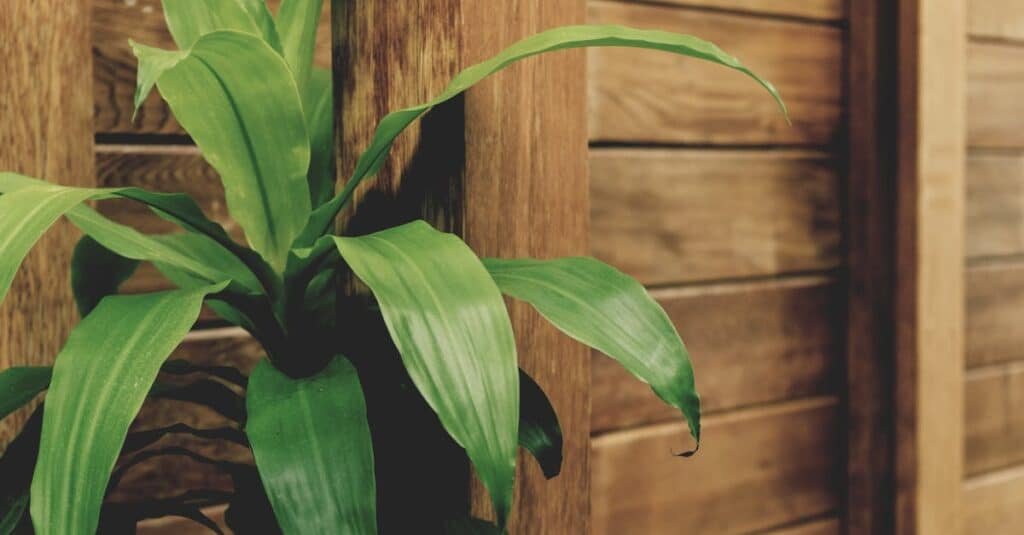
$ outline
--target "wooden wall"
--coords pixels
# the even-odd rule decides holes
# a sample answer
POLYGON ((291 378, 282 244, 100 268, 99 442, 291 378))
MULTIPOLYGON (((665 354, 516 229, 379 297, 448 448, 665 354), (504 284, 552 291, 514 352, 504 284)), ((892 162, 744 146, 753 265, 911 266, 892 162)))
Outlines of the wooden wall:
POLYGON ((642 280, 666 308, 690 348, 706 413, 703 450, 689 460, 670 456, 691 446, 679 414, 666 408, 650 391, 601 355, 594 355, 592 509, 594 534, 757 533, 838 533, 842 494, 843 447, 839 421, 845 300, 842 218, 843 195, 845 10, 840 0, 677 0, 657 2, 590 0, 589 22, 616 23, 690 33, 712 40, 777 85, 791 109, 793 125, 788 127, 770 98, 746 78, 718 67, 661 53, 603 49, 589 55, 592 206, 592 245, 594 254, 642 280))
POLYGON ((966 534, 1017 534, 1024 519, 1024 132, 1020 127, 1024 111, 1024 4, 1012 0, 968 0, 968 67, 967 264, 966 343, 964 517, 966 534))

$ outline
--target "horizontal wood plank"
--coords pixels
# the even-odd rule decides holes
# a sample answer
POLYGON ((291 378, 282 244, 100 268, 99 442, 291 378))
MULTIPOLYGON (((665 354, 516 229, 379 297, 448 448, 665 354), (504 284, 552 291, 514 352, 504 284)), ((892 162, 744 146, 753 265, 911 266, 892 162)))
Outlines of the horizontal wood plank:
POLYGON ((969 153, 967 175, 967 254, 969 258, 1003 256, 1024 254, 1024 151, 998 151, 976 150, 969 153))
POLYGON ((1024 4, 1017 0, 967 0, 969 33, 973 37, 998 39, 1020 41, 1024 41, 1024 4))
POLYGON ((836 510, 839 497, 838 465, 839 458, 837 401, 833 398, 820 398, 708 417, 704 426, 704 448, 691 459, 672 458, 671 453, 686 447, 685 424, 666 424, 605 435, 594 439, 592 492, 593 534, 597 535, 628 533, 663 534, 688 533, 748 533, 788 524, 836 510))
POLYGON ((658 284, 757 276, 835 268, 841 263, 840 183, 834 160, 821 153, 798 151, 759 151, 643 149, 598 149, 591 151, 591 241, 594 254, 648 284, 658 284))
POLYGON ((967 480, 964 486, 964 535, 1018 535, 1024 522, 1024 466, 988 474, 967 480))
MULTIPOLYGON (((100 133, 144 133, 177 134, 183 132, 155 90, 142 107, 135 122, 131 122, 137 63, 128 44, 128 38, 147 45, 168 49, 176 48, 165 24, 160 0, 93 0, 93 31, 95 122, 96 131, 100 133)), ((316 64, 330 68, 330 18, 327 13, 331 2, 324 2, 325 13, 321 18, 318 36, 316 64)), ((268 3, 275 9, 280 0, 272 0, 268 3)))
POLYGON ((1018 118, 1024 116, 1024 101, 1021 97, 1024 92, 1024 47, 1004 43, 982 42, 971 42, 968 47, 968 77, 967 90, 968 96, 967 133, 969 146, 995 148, 1024 148, 1024 129, 1019 128, 1018 118))
MULTIPOLYGON (((840 320, 842 295, 835 281, 822 277, 807 277, 789 280, 704 286, 653 291, 653 295, 666 310, 687 344, 694 365, 705 413, 764 403, 834 393, 836 386, 836 373, 841 361, 840 320)), ((617 363, 596 352, 592 370, 592 430, 598 432, 680 419, 680 414, 656 397, 649 386, 635 379, 617 363)))
POLYGON ((763 535, 837 535, 841 533, 841 524, 838 518, 828 518, 826 519, 810 521, 793 526, 765 532, 763 535))
MULTIPOLYGON (((672 4, 687 7, 708 8, 746 13, 753 15, 794 17, 833 22, 842 20, 847 17, 843 0, 653 0, 648 3, 672 4)), ((628 3, 642 3, 646 0, 624 0, 628 3)))
POLYGON ((778 87, 790 110, 793 126, 787 125, 779 109, 763 89, 743 75, 697 60, 660 52, 607 48, 591 50, 589 61, 590 136, 593 141, 606 142, 697 144, 808 145, 820 146, 833 144, 841 134, 843 43, 842 31, 835 27, 663 6, 598 0, 589 5, 589 19, 591 23, 616 24, 694 34, 718 44, 778 87))
MULTIPOLYGON (((231 481, 226 475, 210 467, 182 457, 159 457, 132 468, 110 498, 115 501, 136 501, 142 498, 160 498, 173 496, 191 489, 231 490, 231 481)), ((241 329, 229 328, 192 332, 170 358, 183 359, 196 364, 210 366, 233 366, 248 375, 262 354, 261 346, 241 329)), ((230 421, 208 408, 184 402, 168 400, 147 400, 132 426, 133 430, 155 429, 179 423, 202 429, 235 426, 230 421)), ((173 446, 185 447, 210 458, 243 463, 253 462, 249 448, 220 441, 210 441, 184 435, 169 435, 146 449, 156 449, 173 446)), ((184 384, 201 377, 161 374, 160 381, 171 384, 184 384)))
POLYGON ((966 380, 965 396, 965 471, 968 476, 1006 467, 1024 462, 1024 363, 1012 363, 977 370, 969 373, 966 380))
POLYGON ((1024 263, 1015 262, 974 266, 967 271, 966 298, 966 356, 968 368, 1020 360, 1024 360, 1024 322, 1021 315, 1024 310, 1024 263))

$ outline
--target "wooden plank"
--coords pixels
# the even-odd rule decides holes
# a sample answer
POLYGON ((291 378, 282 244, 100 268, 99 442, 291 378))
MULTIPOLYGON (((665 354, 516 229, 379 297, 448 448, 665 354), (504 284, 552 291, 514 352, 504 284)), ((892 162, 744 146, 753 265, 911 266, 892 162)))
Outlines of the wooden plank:
MULTIPOLYGON (((98 133, 145 133, 180 134, 182 130, 155 91, 140 109, 136 123, 131 122, 135 79, 136 61, 128 44, 128 38, 147 45, 170 49, 176 48, 166 27, 160 0, 93 0, 93 52, 95 60, 94 83, 95 111, 95 128, 98 133)), ((324 10, 318 35, 316 64, 330 68, 330 25, 329 8, 331 1, 324 3, 324 10)), ((271 0, 267 3, 275 10, 280 0, 271 0)))
POLYGON ((1024 41, 1024 5, 1015 0, 967 0, 968 12, 968 30, 972 37, 1020 41, 1024 41))
MULTIPOLYGON (((390 161, 348 214, 348 232, 359 232, 420 216, 461 233, 478 254, 492 256, 559 256, 587 253, 588 199, 584 55, 578 51, 554 55, 523 63, 468 92, 464 99, 434 112, 416 132, 399 139, 390 161)), ((583 0, 481 2, 470 0, 437 0, 429 2, 345 2, 335 15, 339 36, 336 87, 344 88, 338 100, 341 123, 338 174, 345 177, 385 111, 422 101, 443 87, 457 70, 482 60, 527 35, 557 25, 582 23, 585 13, 583 0)), ((557 410, 565 433, 565 459, 560 477, 546 482, 533 461, 520 461, 511 533, 525 529, 540 533, 588 532, 589 516, 589 411, 590 353, 558 333, 529 308, 518 304, 510 308, 522 367, 544 387, 557 410)), ((478 489, 474 494, 474 511, 482 516, 490 513, 485 494, 478 489)), ((430 531, 414 516, 415 528, 396 531, 430 531)), ((402 474, 401 486, 408 487, 409 474, 402 474)))
POLYGON ((838 139, 841 127, 843 64, 841 31, 834 27, 660 6, 597 0, 589 3, 590 23, 616 24, 688 33, 713 41, 778 86, 789 107, 794 125, 788 126, 770 96, 740 73, 724 71, 722 67, 661 52, 608 49, 593 50, 590 55, 590 136, 593 141, 606 142, 743 145, 829 145, 838 139))
POLYGON ((967 182, 967 256, 971 258, 1017 255, 1024 253, 1024 152, 1014 151, 992 151, 974 150, 968 155, 967 182))
POLYGON ((847 533, 842 530, 841 524, 839 518, 826 518, 828 519, 815 520, 793 526, 765 532, 764 535, 838 535, 841 533, 847 533))
POLYGON ((968 374, 965 389, 965 474, 969 476, 1006 467, 1024 462, 1024 363, 1013 363, 979 369, 968 374))
POLYGON ((1014 45, 989 42, 972 42, 968 45, 967 80, 967 110, 968 142, 971 147, 1006 148, 1024 148, 1024 134, 1014 119, 1024 115, 1024 99, 1019 98, 1024 91, 1024 48, 1014 45))
MULTIPOLYGON (((769 402, 834 393, 841 352, 839 327, 841 320, 841 291, 834 280, 822 277, 807 277, 788 280, 704 286, 653 291, 653 295, 667 311, 686 342, 693 361, 705 412, 714 412, 769 402)), ((592 385, 593 399, 592 426, 595 433, 652 423, 679 420, 680 414, 657 398, 646 384, 639 382, 614 361, 595 352, 592 385)))
POLYGON ((837 408, 834 398, 822 398, 736 412, 707 418, 704 425, 704 448, 691 459, 672 458, 671 453, 686 448, 685 424, 673 423, 610 434, 595 438, 593 445, 593 535, 628 533, 751 533, 833 511, 838 506, 839 488, 834 476, 839 464, 837 408))
POLYGON ((898 26, 900 131, 897 217, 896 326, 896 532, 900 535, 958 532, 961 528, 960 486, 963 461, 964 293, 966 126, 966 15, 963 1, 937 3, 927 0, 911 0, 900 3, 898 26))
POLYGON ((839 179, 835 161, 821 153, 796 151, 746 151, 643 149, 594 149, 591 154, 591 210, 593 253, 597 256, 650 285, 828 269, 839 266, 841 250, 839 179))
MULTIPOLYGON (((85 0, 8 0, 4 4, 0 18, 0 62, 4 72, 0 90, 0 170, 16 172, 69 185, 94 186, 92 163, 91 92, 82 84, 90 76, 92 61, 89 52, 89 2, 85 0)), ((0 370, 17 365, 45 365, 51 363, 78 318, 68 283, 71 251, 79 235, 69 224, 59 223, 35 247, 24 263, 0 309, 0 370)), ((4 449, 28 416, 28 411, 20 411, 0 422, 0 450, 4 449)))
MULTIPOLYGON (((832 22, 843 20, 846 16, 843 0, 652 0, 647 3, 656 3, 676 5, 684 7, 694 7, 733 11, 763 16, 772 16, 795 17, 832 22)), ((626 0, 627 3, 642 3, 646 0, 626 0)))
MULTIPOLYGON (((125 502, 137 501, 140 495, 150 499, 168 498, 190 490, 203 489, 230 491, 232 487, 228 475, 212 467, 181 457, 165 456, 150 460, 129 470, 119 486, 110 496, 110 500, 125 502)), ((202 366, 232 366, 248 375, 263 354, 261 346, 240 328, 227 328, 192 332, 188 335, 183 343, 172 355, 171 359, 182 359, 202 366)), ((205 407, 180 401, 153 399, 147 400, 132 426, 132 430, 156 429, 179 423, 202 429, 237 426, 228 419, 205 407)), ((175 446, 184 447, 209 458, 241 463, 253 463, 250 449, 223 441, 208 441, 185 435, 169 435, 146 449, 156 449, 175 446)), ((202 376, 177 376, 162 374, 159 381, 169 384, 186 384, 202 376)))
POLYGON ((1024 264, 1012 262, 970 267, 967 274, 966 327, 966 358, 968 368, 1024 360, 1024 324, 1021 320, 1021 313, 1024 309, 1024 264))
POLYGON ((1024 466, 973 478, 966 481, 963 492, 964 510, 964 528, 962 532, 966 535, 1016 535, 1024 521, 1024 466))
MULTIPOLYGON (((208 535, 211 530, 190 520, 177 517, 165 517, 144 521, 138 524, 136 534, 141 535, 208 535)), ((226 507, 218 506, 203 510, 204 514, 215 522, 226 533, 233 533, 227 527, 224 518, 226 507)))

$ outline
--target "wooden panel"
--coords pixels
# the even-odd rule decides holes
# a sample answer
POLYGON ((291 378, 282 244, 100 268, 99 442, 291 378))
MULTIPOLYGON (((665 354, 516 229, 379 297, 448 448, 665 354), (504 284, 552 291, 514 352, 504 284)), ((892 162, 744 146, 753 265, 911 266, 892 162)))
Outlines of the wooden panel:
POLYGON ((779 529, 764 533, 764 535, 838 535, 843 532, 838 518, 830 518, 828 519, 811 521, 794 526, 779 529))
POLYGON ((973 42, 968 45, 967 104, 968 144, 973 147, 1017 148, 1024 147, 1024 132, 1019 127, 1017 118, 1024 116, 1024 99, 1019 98, 1024 92, 1024 48, 1015 45, 973 42))
MULTIPOLYGON (((136 534, 141 535, 208 535, 211 530, 190 520, 177 517, 165 517, 144 521, 138 524, 136 534)), ((207 517, 215 521, 225 533, 234 533, 229 531, 224 520, 224 513, 226 509, 223 505, 206 509, 203 512, 207 517)))
MULTIPOLYGON (((81 85, 90 75, 92 62, 89 52, 89 1, 83 0, 6 0, 0 10, 0 63, 3 67, 3 81, 0 86, 0 170, 16 172, 68 185, 93 186, 92 158, 91 93, 81 85)), ((43 365, 51 363, 78 317, 70 291, 68 266, 77 235, 70 225, 59 223, 36 246, 21 268, 0 310, 0 370, 16 365, 43 365)), ((0 450, 4 449, 29 414, 21 411, 0 422, 0 450)))
POLYGON ((842 33, 833 27, 667 7, 597 0, 590 3, 590 22, 619 24, 694 34, 716 43, 778 86, 790 109, 793 125, 787 125, 775 103, 758 85, 742 75, 712 64, 659 52, 599 48, 590 53, 590 138, 595 141, 707 144, 776 144, 829 145, 839 137, 842 100, 842 33))
POLYGON ((978 37, 1012 40, 1024 40, 1024 4, 1016 0, 967 0, 968 12, 968 22, 970 35, 978 37))
POLYGON ((967 271, 966 356, 968 367, 974 367, 1024 359, 1024 322, 1021 317, 1024 310, 1024 264, 1018 263, 999 264, 973 267, 967 271))
POLYGON ((1012 470, 1002 471, 970 479, 964 484, 964 528, 962 532, 966 535, 1017 535, 1024 524, 1024 467, 1019 467, 1012 470))
POLYGON ((1024 253, 1024 152, 993 152, 976 150, 969 155, 967 177, 967 256, 973 258, 1006 255, 1018 255, 1024 253))
POLYGON ((746 534, 833 511, 838 506, 838 482, 837 408, 834 399, 824 398, 755 409, 706 418, 704 426, 704 448, 691 459, 672 458, 671 453, 686 448, 685 424, 667 424, 596 437, 593 444, 593 534, 640 533, 655 535, 685 533, 746 534))
POLYGON ((604 149, 591 151, 592 232, 593 254, 649 284, 755 276, 832 268, 839 265, 841 248, 839 181, 834 162, 822 154, 810 152, 604 149))
POLYGON ((961 528, 960 488, 963 461, 964 293, 966 126, 966 15, 963 1, 908 0, 899 4, 899 163, 897 207, 896 336, 896 533, 900 535, 958 532, 961 528))
MULTIPOLYGON (((588 232, 588 200, 584 54, 572 51, 522 63, 467 93, 462 101, 435 111, 420 127, 399 139, 390 162, 360 196, 349 219, 351 233, 422 216, 460 232, 479 255, 548 257, 586 253, 588 232)), ((425 2, 344 2, 345 13, 336 13, 338 61, 335 86, 344 89, 338 101, 341 124, 339 158, 341 175, 356 161, 351 156, 365 146, 383 112, 419 101, 445 85, 458 69, 480 61, 528 34, 558 25, 583 22, 584 0, 507 0, 499 3, 470 0, 438 0, 425 2)), ((590 352, 558 333, 529 308, 518 304, 510 308, 522 365, 549 393, 566 432, 565 459, 560 477, 546 482, 533 461, 520 462, 511 532, 563 533, 588 532, 590 371, 590 352)), ((490 513, 484 492, 474 492, 475 513, 490 513)), ((409 518, 423 532, 422 520, 409 518)), ((408 474, 403 474, 402 486, 408 486, 408 474)))
MULTIPOLYGON (((834 392, 841 350, 839 335, 842 296, 834 281, 820 276, 788 280, 708 286, 654 291, 653 295, 667 311, 686 342, 694 364, 704 412, 709 412, 834 392)), ((679 420, 680 414, 657 398, 646 384, 639 382, 614 361, 595 352, 592 387, 593 397, 592 426, 598 432, 656 422, 679 420)))
MULTIPOLYGON (((648 3, 673 4, 683 6, 709 8, 761 15, 798 17, 826 21, 836 21, 844 19, 846 14, 842 0, 657 0, 648 3)), ((637 4, 645 0, 631 0, 637 4)))
MULTIPOLYGON (((181 133, 181 129, 155 91, 141 108, 136 123, 131 122, 133 96, 135 88, 135 72, 137 63, 128 44, 128 38, 144 44, 169 49, 176 48, 165 24, 160 0, 93 0, 93 51, 95 59, 94 84, 95 112, 95 129, 101 133, 181 133)), ((326 0, 318 36, 316 64, 330 68, 330 18, 328 13, 331 2, 326 0)), ((275 10, 279 0, 269 0, 269 4, 275 10)))
POLYGON ((992 367, 976 370, 968 375, 965 390, 965 474, 972 475, 1024 462, 1024 364, 1018 363, 992 367))
MULTIPOLYGON (((149 499, 171 497, 190 490, 205 489, 231 491, 231 482, 229 476, 213 468, 182 457, 159 457, 132 468, 110 498, 115 501, 137 501, 141 495, 149 499)), ((231 328, 192 332, 170 358, 181 359, 201 365, 231 366, 249 374, 262 354, 260 345, 241 329, 231 328)), ((183 402, 168 400, 147 400, 132 427, 133 430, 155 429, 179 423, 202 429, 236 426, 226 418, 205 407, 183 402)), ((243 463, 252 463, 251 451, 247 448, 224 441, 210 441, 184 435, 170 435, 146 449, 156 449, 174 446, 185 447, 208 458, 243 463)), ((159 380, 171 384, 183 384, 196 380, 198 376, 179 377, 163 374, 159 380)))

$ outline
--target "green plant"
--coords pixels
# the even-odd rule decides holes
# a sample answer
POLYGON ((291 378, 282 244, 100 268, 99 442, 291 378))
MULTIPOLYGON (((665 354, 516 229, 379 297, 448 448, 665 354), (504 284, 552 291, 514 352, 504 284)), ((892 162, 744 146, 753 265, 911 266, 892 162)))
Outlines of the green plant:
POLYGON ((686 349, 666 315, 637 282, 592 258, 479 260, 464 242, 418 221, 360 237, 333 235, 336 216, 351 200, 356 187, 379 171, 396 136, 423 114, 512 62, 547 51, 592 46, 651 48, 712 61, 748 74, 778 99, 775 89, 714 45, 689 36, 611 26, 568 26, 526 38, 485 62, 465 70, 433 101, 386 115, 340 193, 334 195, 331 73, 310 67, 321 0, 284 0, 275 18, 261 0, 202 2, 164 0, 167 23, 180 50, 166 51, 132 43, 139 61, 137 107, 155 86, 222 180, 232 216, 244 230, 250 248, 235 242, 186 195, 153 193, 134 188, 100 189, 67 188, 11 173, 0 174, 0 300, 7 293, 17 268, 37 239, 60 217, 66 217, 85 234, 74 253, 72 283, 82 319, 50 368, 13 368, 0 374, 0 418, 49 388, 43 405, 0 462, 0 534, 21 529, 49 534, 90 533, 149 516, 176 513, 207 524, 198 507, 229 499, 229 521, 269 498, 274 518, 284 533, 374 533, 377 529, 373 434, 361 381, 387 354, 371 359, 347 352, 353 338, 372 335, 373 330, 344 330, 362 318, 380 318, 404 368, 392 381, 412 384, 451 438, 464 449, 492 499, 498 527, 456 518, 450 529, 501 529, 511 509, 516 449, 520 445, 532 453, 550 477, 559 473, 562 431, 542 390, 518 369, 514 337, 502 293, 528 303, 568 335, 613 357, 685 416, 695 441, 700 437, 700 406, 686 349), (257 463, 255 469, 221 463, 242 488, 263 488, 267 495, 205 496, 199 493, 125 512, 104 504, 104 494, 120 477, 110 475, 118 457, 180 431, 251 445, 257 463), (205 302, 227 322, 246 328, 262 345, 267 355, 248 379, 230 370, 197 368, 167 359, 194 323, 205 302), (129 425, 147 396, 174 396, 212 406, 239 421, 244 429, 194 430, 183 426, 129 434, 129 425), (84 203, 112 198, 132 199, 182 227, 183 233, 149 236, 108 220, 84 203), (140 262, 153 263, 178 289, 146 295, 114 295, 140 262), (179 391, 156 382, 160 370, 213 375, 211 387, 179 391), (349 270, 370 288, 374 299, 344 296, 338 274, 349 270), (246 387, 244 402, 220 387, 225 383, 246 387))

